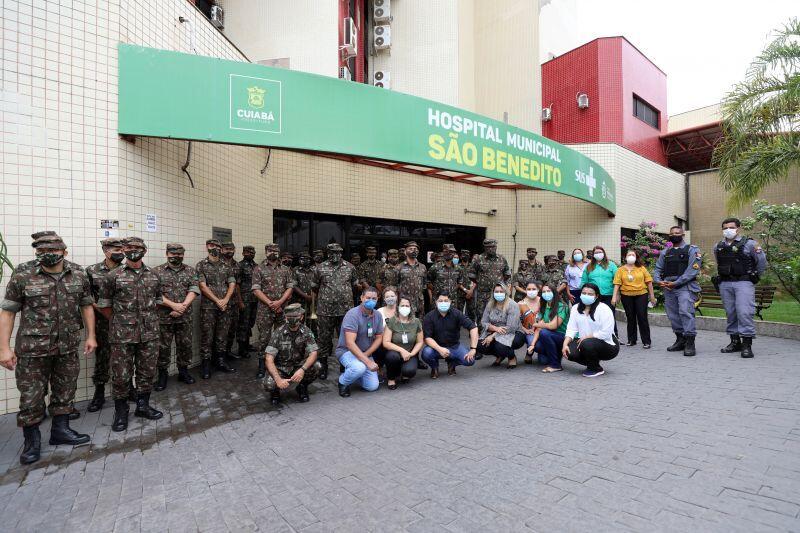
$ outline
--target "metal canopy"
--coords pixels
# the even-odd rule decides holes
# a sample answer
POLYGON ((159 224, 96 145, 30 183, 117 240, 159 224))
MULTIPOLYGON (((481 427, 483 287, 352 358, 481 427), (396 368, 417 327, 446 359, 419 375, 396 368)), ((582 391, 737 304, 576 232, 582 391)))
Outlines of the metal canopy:
POLYGON ((664 152, 667 158, 667 166, 676 171, 683 173, 709 169, 712 165, 713 151, 722 138, 722 132, 721 123, 719 121, 707 124, 673 132, 660 136, 664 152))

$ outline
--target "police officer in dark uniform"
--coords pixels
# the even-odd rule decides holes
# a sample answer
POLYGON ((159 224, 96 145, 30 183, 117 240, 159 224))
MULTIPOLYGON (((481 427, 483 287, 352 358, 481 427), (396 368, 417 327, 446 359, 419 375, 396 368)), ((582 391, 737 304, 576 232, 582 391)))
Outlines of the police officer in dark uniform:
POLYGON ((755 285, 767 267, 766 255, 753 239, 740 235, 741 221, 736 218, 727 218, 722 223, 723 239, 715 245, 714 250, 719 275, 713 279, 718 288, 727 316, 727 332, 730 336, 731 343, 720 350, 723 353, 741 352, 741 358, 750 358, 754 356, 752 349, 752 341, 755 335, 755 285))

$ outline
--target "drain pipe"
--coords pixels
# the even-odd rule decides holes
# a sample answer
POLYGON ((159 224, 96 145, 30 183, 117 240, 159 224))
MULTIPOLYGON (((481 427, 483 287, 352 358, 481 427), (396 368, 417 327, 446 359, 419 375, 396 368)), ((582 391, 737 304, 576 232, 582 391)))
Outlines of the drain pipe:
POLYGON ((187 156, 186 161, 181 168, 182 172, 186 174, 190 182, 191 187, 194 189, 195 187, 193 180, 189 172, 188 173, 188 168, 190 164, 192 149, 192 142, 189 140, 187 150, 187 156))

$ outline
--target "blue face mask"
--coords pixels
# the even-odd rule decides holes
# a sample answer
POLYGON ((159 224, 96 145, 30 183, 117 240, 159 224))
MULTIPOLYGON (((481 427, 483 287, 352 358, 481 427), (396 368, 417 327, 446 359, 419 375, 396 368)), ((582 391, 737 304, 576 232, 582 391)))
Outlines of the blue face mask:
POLYGON ((494 292, 493 295, 494 299, 498 302, 503 302, 506 298, 506 294, 501 292, 502 293, 498 293, 494 292))
POLYGON ((582 303, 587 306, 591 306, 595 301, 597 299, 593 296, 586 294, 581 294, 580 297, 582 303))
POLYGON ((364 302, 364 307, 369 310, 374 310, 377 304, 376 300, 369 299, 364 302))
POLYGON ((454 265, 454 266, 458 265, 460 261, 459 258, 455 257, 454 257, 452 261, 454 265))
POLYGON ((541 294, 541 298, 546 301, 548 302, 552 300, 553 298, 553 293, 551 292, 544 292, 542 293, 541 294))
POLYGON ((583 260, 583 255, 578 253, 577 253, 573 255, 573 257, 574 261, 579 262, 583 260))
POLYGON ((437 302, 437 309, 442 313, 446 313, 449 311, 451 304, 450 302, 437 302))

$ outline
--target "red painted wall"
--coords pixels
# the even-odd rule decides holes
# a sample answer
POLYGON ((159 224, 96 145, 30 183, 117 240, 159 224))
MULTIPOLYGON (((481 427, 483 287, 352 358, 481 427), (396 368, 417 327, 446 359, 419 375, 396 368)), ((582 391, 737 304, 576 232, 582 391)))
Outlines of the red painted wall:
POLYGON ((622 145, 651 160, 666 166, 666 161, 658 135, 665 131, 666 107, 666 76, 623 37, 597 39, 547 62, 542 65, 542 107, 552 106, 552 120, 542 124, 543 135, 562 143, 589 143, 604 142, 622 145), (660 111, 660 129, 656 129, 633 116, 633 93, 660 111), (575 96, 582 91, 589 96, 589 109, 579 109, 575 96))
POLYGON ((358 44, 356 57, 348 61, 344 61, 341 51, 339 55, 339 66, 350 66, 351 70, 354 74, 354 81, 365 83, 365 70, 366 52, 364 43, 365 17, 365 0, 355 0, 354 4, 355 8, 353 13, 350 9, 350 0, 339 0, 338 19, 337 21, 339 37, 339 45, 342 46, 344 42, 344 26, 343 22, 344 18, 352 16, 356 23, 358 31, 358 44))

